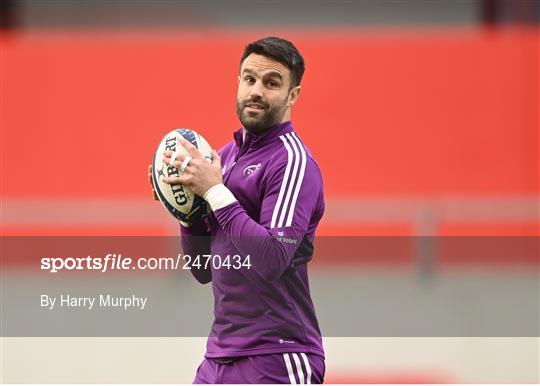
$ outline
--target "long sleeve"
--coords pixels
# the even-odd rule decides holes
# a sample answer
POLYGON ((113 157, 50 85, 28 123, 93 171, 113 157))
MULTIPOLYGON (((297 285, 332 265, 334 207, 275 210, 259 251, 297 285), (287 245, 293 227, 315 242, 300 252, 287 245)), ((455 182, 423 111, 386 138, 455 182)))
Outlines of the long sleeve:
POLYGON ((190 227, 185 227, 181 225, 181 243, 183 254, 191 257, 190 271, 197 281, 202 284, 206 284, 212 280, 212 275, 210 267, 204 268, 206 264, 203 255, 209 255, 211 248, 210 249, 211 240, 205 218, 203 220, 191 225, 190 227), (193 259, 199 254, 201 261, 201 267, 192 266, 193 259))
POLYGON ((315 162, 304 153, 299 155, 289 152, 287 156, 275 163, 264 182, 265 190, 260 215, 259 223, 252 219, 238 201, 220 209, 214 211, 217 221, 230 240, 244 256, 250 255, 250 262, 253 268, 263 279, 271 281, 279 278, 290 265, 296 252, 308 230, 313 219, 319 220, 322 215, 324 204, 322 190, 322 180, 319 169, 315 162))

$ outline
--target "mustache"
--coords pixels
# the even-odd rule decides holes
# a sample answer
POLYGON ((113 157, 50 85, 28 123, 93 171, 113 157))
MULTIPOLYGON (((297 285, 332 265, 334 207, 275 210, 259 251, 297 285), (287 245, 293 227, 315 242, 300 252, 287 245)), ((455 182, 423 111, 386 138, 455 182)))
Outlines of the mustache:
POLYGON ((270 106, 259 98, 250 98, 249 100, 245 100, 241 102, 241 106, 242 108, 246 107, 247 104, 251 104, 250 103, 259 105, 266 109, 270 106))

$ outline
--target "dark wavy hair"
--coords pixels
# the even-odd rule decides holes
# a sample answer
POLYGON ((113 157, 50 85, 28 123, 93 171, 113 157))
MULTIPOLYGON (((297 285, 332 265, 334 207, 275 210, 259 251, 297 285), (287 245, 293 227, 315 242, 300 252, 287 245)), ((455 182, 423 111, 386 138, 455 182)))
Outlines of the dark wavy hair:
POLYGON ((267 38, 260 39, 247 45, 240 61, 241 66, 243 62, 250 54, 258 54, 272 59, 286 66, 291 71, 291 88, 299 85, 301 81, 305 68, 304 60, 300 53, 290 41, 277 37, 265 37, 267 38))

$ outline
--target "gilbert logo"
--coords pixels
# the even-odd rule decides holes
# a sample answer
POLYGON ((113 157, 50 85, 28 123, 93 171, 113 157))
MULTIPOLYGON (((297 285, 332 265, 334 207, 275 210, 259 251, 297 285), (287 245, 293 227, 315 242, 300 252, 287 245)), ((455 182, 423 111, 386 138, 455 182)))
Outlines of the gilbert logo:
POLYGON ((251 165, 247 166, 243 171, 243 175, 245 176, 249 176, 252 174, 261 167, 261 163, 257 163, 259 164, 251 165))

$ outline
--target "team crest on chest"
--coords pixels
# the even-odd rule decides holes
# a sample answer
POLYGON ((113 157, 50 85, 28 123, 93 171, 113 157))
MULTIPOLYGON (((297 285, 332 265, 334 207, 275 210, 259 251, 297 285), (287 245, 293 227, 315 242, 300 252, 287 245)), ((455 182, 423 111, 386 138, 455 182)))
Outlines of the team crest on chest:
POLYGON ((245 168, 244 167, 243 174, 245 176, 249 176, 251 175, 260 168, 262 164, 260 163, 256 164, 250 165, 245 168))

